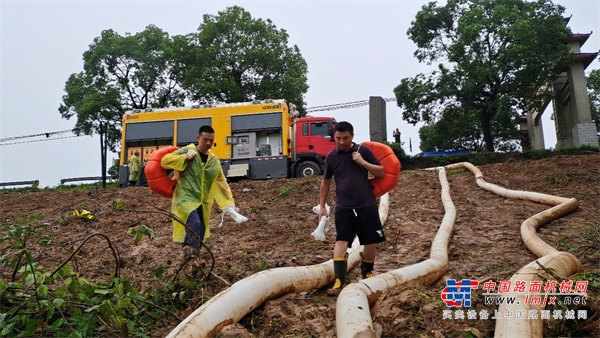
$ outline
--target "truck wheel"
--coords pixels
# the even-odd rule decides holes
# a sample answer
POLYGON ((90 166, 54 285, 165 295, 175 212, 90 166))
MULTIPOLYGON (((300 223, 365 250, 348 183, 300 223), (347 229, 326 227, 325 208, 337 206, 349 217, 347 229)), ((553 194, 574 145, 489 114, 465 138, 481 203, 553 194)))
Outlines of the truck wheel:
POLYGON ((296 171, 296 177, 301 177, 316 176, 321 174, 321 170, 319 166, 315 163, 310 161, 306 161, 299 164, 296 171))

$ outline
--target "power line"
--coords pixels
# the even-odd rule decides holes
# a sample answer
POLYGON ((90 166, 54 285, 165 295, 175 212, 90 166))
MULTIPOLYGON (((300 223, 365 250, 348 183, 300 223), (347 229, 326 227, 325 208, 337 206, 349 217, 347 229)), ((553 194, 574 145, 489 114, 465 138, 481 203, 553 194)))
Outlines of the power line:
POLYGON ((8 141, 10 141, 27 138, 37 137, 44 136, 48 138, 53 135, 67 133, 72 132, 72 130, 65 130, 61 131, 50 132, 35 134, 19 136, 9 137, 0 139, 0 143, 8 141))
POLYGON ((45 141, 49 141, 61 139, 73 138, 87 136, 89 135, 73 135, 71 136, 67 136, 59 137, 44 139, 35 140, 25 141, 16 142, 8 143, 1 143, 0 141, 0 146, 11 145, 29 143, 40 142, 45 141))
MULTIPOLYGON (((72 130, 61 130, 63 131, 58 131, 34 134, 9 137, 0 139, 0 146, 47 141, 69 138, 81 137, 86 135, 75 135, 51 138, 51 136, 69 133, 72 133, 72 130), (5 143, 5 142, 37 137, 43 137, 47 137, 44 139, 17 142, 5 143)), ((310 107, 306 108, 306 112, 309 113, 321 111, 328 111, 355 108, 365 106, 369 104, 369 100, 358 100, 360 101, 355 101, 325 105, 310 107)), ((384 102, 395 102, 397 98, 393 97, 391 98, 384 98, 384 102)))
MULTIPOLYGON (((306 112, 330 111, 334 110, 347 109, 355 108, 365 106, 369 104, 369 100, 362 100, 358 101, 355 101, 343 103, 334 104, 318 106, 306 108, 306 112)), ((397 98, 393 97, 394 98, 385 98, 384 101, 387 102, 395 102, 397 98)))

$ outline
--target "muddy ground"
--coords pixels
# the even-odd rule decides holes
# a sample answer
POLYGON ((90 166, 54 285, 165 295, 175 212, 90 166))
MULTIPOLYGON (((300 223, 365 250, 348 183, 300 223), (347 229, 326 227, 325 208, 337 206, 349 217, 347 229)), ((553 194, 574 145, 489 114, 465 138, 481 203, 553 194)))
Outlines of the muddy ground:
MULTIPOLYGON (((429 286, 410 284, 398 287, 381 296, 372 310, 373 323, 384 337, 438 337, 493 336, 495 321, 491 319, 442 319, 446 307, 440 295, 447 279, 470 279, 482 282, 507 280, 520 268, 536 258, 521 241, 519 229, 522 221, 550 207, 532 202, 505 198, 483 190, 477 186, 472 172, 461 170, 448 172, 451 194, 457 213, 456 225, 449 246, 449 268, 445 276, 429 286)), ((41 264, 49 268, 56 267, 80 241, 96 231, 105 234, 119 250, 122 276, 132 281, 139 290, 158 287, 154 272, 159 266, 166 266, 166 275, 175 271, 181 256, 181 247, 172 242, 170 217, 157 210, 170 211, 170 200, 159 196, 144 187, 131 187, 70 191, 0 191, 0 219, 3 223, 18 214, 40 215, 51 224, 53 245, 39 254, 41 264), (146 224, 155 231, 156 239, 144 238, 137 247, 127 229, 134 224, 146 224), (95 210, 97 220, 92 222, 74 217, 70 209, 95 210), (115 200, 123 200, 126 211, 112 207, 115 200)), ((318 264, 331 258, 335 235, 333 225, 329 230, 326 243, 317 241, 310 235, 317 225, 317 219, 311 208, 318 203, 319 177, 234 182, 231 187, 241 214, 249 218, 249 222, 238 224, 226 217, 221 228, 221 213, 215 208, 210 223, 213 235, 207 242, 215 257, 214 275, 205 280, 179 316, 184 318, 203 303, 235 282, 262 270, 280 267, 318 264)), ((517 161, 479 166, 486 181, 511 189, 530 191, 579 199, 579 210, 539 229, 540 238, 558 250, 570 252, 579 259, 590 282, 587 304, 571 308, 587 311, 587 320, 544 320, 544 336, 600 336, 600 301, 598 297, 600 276, 600 153, 592 152, 586 154, 525 161, 517 161)), ((431 242, 444 216, 438 173, 431 171, 402 171, 397 188, 390 195, 389 215, 384 226, 387 241, 379 246, 375 269, 376 275, 429 259, 431 242)), ((335 298, 328 297, 318 290, 310 293, 289 294, 267 302, 218 335, 224 337, 335 337, 335 298)), ((78 252, 74 268, 89 279, 109 279, 114 270, 114 259, 105 241, 91 240, 78 252)), ((158 323, 153 336, 163 337, 177 325, 177 319, 168 317, 158 323)), ((472 309, 492 311, 498 307, 484 304, 480 289, 473 292, 472 309)), ((356 281, 359 274, 356 269, 348 275, 349 282, 356 281)), ((189 277, 191 272, 186 267, 179 278, 189 277)), ((11 271, 0 270, 2 278, 9 278, 11 271)), ((209 255, 203 250, 203 261, 210 263, 209 255)), ((202 264, 196 268, 205 269, 211 264, 202 264)), ((333 190, 329 202, 334 201, 333 190)))

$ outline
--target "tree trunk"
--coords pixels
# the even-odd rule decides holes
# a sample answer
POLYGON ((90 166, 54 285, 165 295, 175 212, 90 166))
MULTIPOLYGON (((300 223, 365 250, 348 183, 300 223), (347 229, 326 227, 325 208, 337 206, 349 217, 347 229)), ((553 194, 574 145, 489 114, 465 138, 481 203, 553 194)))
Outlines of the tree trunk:
POLYGON ((494 141, 492 136, 490 123, 492 118, 494 114, 490 112, 482 112, 481 119, 483 134, 484 141, 485 143, 485 147, 487 152, 494 152, 494 141))

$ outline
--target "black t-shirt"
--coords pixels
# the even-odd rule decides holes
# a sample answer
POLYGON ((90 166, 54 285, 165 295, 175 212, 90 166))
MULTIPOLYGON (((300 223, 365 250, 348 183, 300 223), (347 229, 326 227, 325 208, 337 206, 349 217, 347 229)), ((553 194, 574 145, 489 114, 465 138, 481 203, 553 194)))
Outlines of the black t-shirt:
POLYGON ((208 159, 208 154, 199 153, 200 155, 200 156, 202 163, 206 163, 208 159))
POLYGON ((368 147, 355 144, 346 152, 340 150, 336 147, 326 156, 324 178, 329 179, 334 178, 336 185, 336 207, 353 208, 362 208, 378 204, 373 193, 373 189, 368 179, 368 171, 356 163, 352 158, 352 153, 358 151, 365 160, 371 164, 380 165, 379 161, 375 157, 372 151, 368 147))

